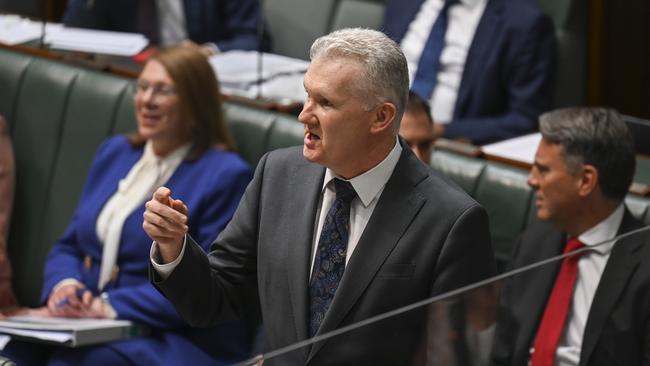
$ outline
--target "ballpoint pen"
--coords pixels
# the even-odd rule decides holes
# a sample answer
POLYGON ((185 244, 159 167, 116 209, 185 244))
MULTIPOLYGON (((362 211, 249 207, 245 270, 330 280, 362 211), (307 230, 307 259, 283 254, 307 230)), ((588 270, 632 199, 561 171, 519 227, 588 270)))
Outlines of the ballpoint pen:
MULTIPOLYGON (((80 288, 77 288, 76 292, 76 296, 80 299, 82 299, 83 296, 86 291, 90 291, 86 288, 82 288, 84 287, 80 288)), ((66 298, 65 298, 61 300, 56 304, 56 308, 61 308, 69 304, 69 300, 67 296, 66 298)))

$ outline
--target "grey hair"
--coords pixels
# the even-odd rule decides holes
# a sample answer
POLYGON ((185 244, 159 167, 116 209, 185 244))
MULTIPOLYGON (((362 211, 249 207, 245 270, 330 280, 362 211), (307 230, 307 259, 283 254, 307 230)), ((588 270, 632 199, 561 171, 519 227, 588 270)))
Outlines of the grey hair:
POLYGON ((310 51, 310 57, 312 61, 325 58, 352 58, 362 63, 366 72, 357 79, 357 87, 367 100, 366 109, 380 102, 392 102, 396 107, 397 111, 395 121, 396 128, 399 128, 399 122, 403 114, 409 89, 408 69, 406 59, 398 44, 389 38, 383 33, 375 30, 360 28, 348 28, 335 31, 319 38, 312 45, 310 51))
POLYGON ((559 144, 562 148, 567 166, 574 171, 582 164, 587 164, 595 166, 599 174, 599 185, 604 196, 614 199, 623 199, 627 193, 633 177, 636 163, 634 141, 629 129, 618 112, 612 109, 600 108, 574 107, 551 111, 540 116, 540 130, 543 138, 550 143, 559 144))

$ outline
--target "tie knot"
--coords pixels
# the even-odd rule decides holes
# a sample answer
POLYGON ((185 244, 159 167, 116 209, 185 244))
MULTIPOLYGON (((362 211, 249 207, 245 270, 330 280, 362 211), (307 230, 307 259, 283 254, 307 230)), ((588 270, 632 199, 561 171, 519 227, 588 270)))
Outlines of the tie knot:
POLYGON ((345 202, 349 204, 356 196, 356 192, 350 182, 341 180, 335 177, 334 182, 336 194, 336 198, 345 202))
POLYGON ((568 253, 584 247, 585 245, 576 238, 571 238, 567 243, 564 250, 564 253, 568 253))

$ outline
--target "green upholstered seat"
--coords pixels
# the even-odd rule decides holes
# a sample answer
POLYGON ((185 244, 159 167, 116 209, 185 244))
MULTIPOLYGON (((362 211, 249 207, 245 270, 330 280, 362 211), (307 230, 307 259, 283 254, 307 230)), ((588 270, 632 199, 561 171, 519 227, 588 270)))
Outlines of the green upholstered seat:
MULTIPOLYGON (((49 200, 49 190, 54 172, 54 165, 58 152, 66 106, 73 85, 79 73, 79 69, 54 62, 35 59, 26 70, 24 79, 18 93, 13 132, 13 138, 16 162, 16 187, 14 207, 8 245, 9 254, 13 264, 15 291, 20 303, 28 305, 36 305, 41 284, 42 268, 47 251, 44 247, 41 228, 45 220, 45 209, 49 200)), ((50 243, 44 245, 49 248, 50 243)))
POLYGON ((14 114, 18 95, 25 71, 33 59, 7 50, 0 49, 0 113, 4 116, 10 127, 14 125, 14 114))
POLYGON ((304 125, 298 121, 297 118, 289 115, 277 115, 275 120, 269 131, 268 139, 265 150, 268 151, 274 150, 280 148, 294 146, 303 144, 304 132, 304 125))
POLYGON ((476 190, 478 184, 479 178, 483 172, 486 164, 484 160, 469 157, 443 150, 435 150, 431 156, 431 166, 448 176, 465 191, 472 196, 475 196, 476 190))
POLYGON ((513 244, 516 238, 526 226, 532 194, 532 190, 527 183, 527 174, 525 170, 491 162, 485 168, 478 182, 475 199, 485 207, 489 216, 492 244, 498 261, 506 262, 510 257, 513 244))
POLYGON ((232 103, 226 104, 226 119, 231 132, 236 143, 239 154, 254 167, 263 154, 266 152, 266 146, 271 127, 276 117, 275 114, 232 103))

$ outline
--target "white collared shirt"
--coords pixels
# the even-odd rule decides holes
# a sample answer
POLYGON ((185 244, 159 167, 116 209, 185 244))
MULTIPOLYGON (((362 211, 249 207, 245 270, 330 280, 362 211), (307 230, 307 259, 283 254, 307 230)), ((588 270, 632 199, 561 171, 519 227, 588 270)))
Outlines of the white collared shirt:
POLYGON ((624 206, 622 202, 608 217, 590 229, 579 235, 578 239, 587 246, 594 248, 582 254, 578 264, 578 271, 572 300, 565 327, 556 352, 556 366, 575 366, 579 364, 584 332, 593 299, 613 247, 615 243, 611 242, 596 246, 595 245, 614 238, 618 231, 624 215, 624 206))
POLYGON ((157 156, 154 152, 151 142, 147 141, 142 156, 136 164, 132 167, 127 176, 119 181, 118 189, 103 207, 97 219, 96 230, 99 241, 104 245, 101 262, 98 288, 101 290, 110 279, 110 275, 117 260, 123 224, 129 215, 149 198, 157 188, 168 180, 190 150, 191 144, 186 144, 178 148, 164 157, 157 156))
MULTIPOLYGON (((475 34, 476 29, 486 7, 487 0, 459 0, 458 4, 451 6, 448 11, 448 25, 445 37, 445 44, 440 57, 440 67, 437 77, 437 82, 430 100, 431 109, 434 120, 438 123, 449 123, 452 118, 467 56, 475 34)), ((400 45, 408 62, 409 76, 412 84, 416 72, 419 60, 432 28, 444 3, 444 0, 424 0, 415 18, 411 23, 400 45)))
POLYGON ((348 180, 337 176, 332 170, 327 169, 324 178, 319 207, 315 222, 314 239, 312 245, 311 265, 310 276, 312 271, 320 235, 328 212, 336 197, 332 180, 336 178, 350 182, 357 193, 357 197, 352 200, 350 208, 350 231, 345 261, 347 265, 372 214, 387 182, 391 176, 400 157, 403 148, 396 139, 396 144, 384 160, 371 169, 364 173, 348 180))

